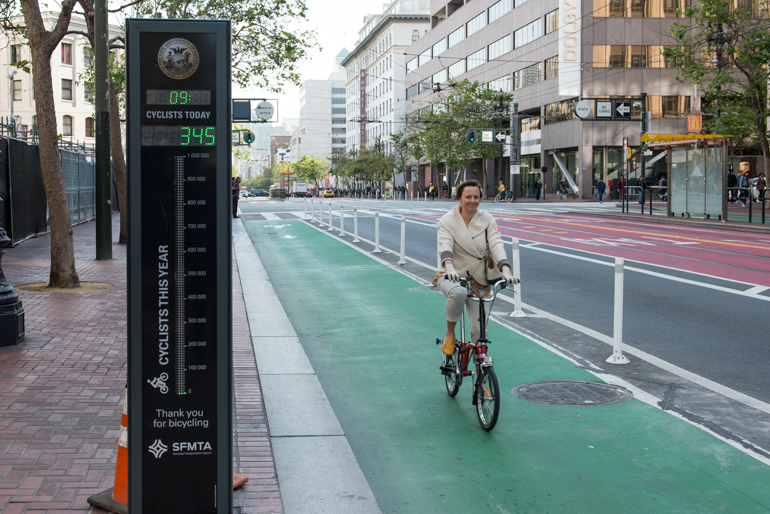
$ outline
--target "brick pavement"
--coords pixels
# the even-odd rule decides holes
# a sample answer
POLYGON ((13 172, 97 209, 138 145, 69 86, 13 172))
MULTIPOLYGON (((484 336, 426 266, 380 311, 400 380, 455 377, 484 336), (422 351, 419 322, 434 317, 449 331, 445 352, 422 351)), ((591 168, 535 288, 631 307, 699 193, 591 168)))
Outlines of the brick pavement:
MULTIPOLYGON (((0 348, 0 510, 3 514, 80 512, 104 513, 99 509, 91 509, 86 498, 113 485, 126 370, 126 246, 113 245, 113 261, 95 261, 95 224, 89 223, 74 228, 76 263, 81 281, 109 282, 114 288, 88 293, 37 293, 18 291, 24 304, 27 339, 16 347, 0 348)), ((237 271, 234 267, 234 330, 235 402, 234 469, 249 477, 251 482, 234 493, 234 512, 241 514, 282 512, 282 506, 268 433, 266 416, 237 271)), ((1 260, 6 277, 12 285, 47 281, 49 272, 50 244, 48 236, 40 236, 8 250, 1 260)), ((113 218, 113 235, 118 236, 118 215, 113 218)))

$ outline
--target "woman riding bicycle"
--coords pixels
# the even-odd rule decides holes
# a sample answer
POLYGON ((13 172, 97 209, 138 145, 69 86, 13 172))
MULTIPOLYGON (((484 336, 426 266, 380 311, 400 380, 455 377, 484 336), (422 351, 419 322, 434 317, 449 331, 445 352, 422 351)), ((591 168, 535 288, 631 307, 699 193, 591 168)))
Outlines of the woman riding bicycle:
POLYGON ((481 197, 481 187, 477 180, 468 180, 458 185, 456 198, 461 202, 440 219, 438 252, 441 264, 433 281, 447 298, 445 316, 447 324, 446 335, 442 344, 442 351, 448 355, 453 355, 456 340, 455 333, 456 324, 462 317, 463 307, 467 308, 472 342, 476 343, 480 334, 479 311, 478 303, 468 300, 468 290, 459 284, 459 280, 469 274, 473 277, 478 286, 485 287, 502 276, 510 286, 519 282, 519 278, 513 277, 501 236, 493 215, 478 209, 481 197))

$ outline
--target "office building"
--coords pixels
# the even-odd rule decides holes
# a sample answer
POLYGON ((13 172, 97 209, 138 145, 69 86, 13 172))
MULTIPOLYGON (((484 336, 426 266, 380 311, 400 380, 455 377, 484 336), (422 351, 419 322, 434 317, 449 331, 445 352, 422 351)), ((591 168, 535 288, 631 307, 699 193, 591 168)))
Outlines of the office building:
MULTIPOLYGON (((683 133, 686 129, 686 114, 699 108, 698 93, 692 85, 676 81, 677 72, 660 52, 667 46, 676 44, 667 27, 677 20, 677 8, 684 8, 686 0, 615 1, 585 0, 573 3, 569 0, 435 0, 431 2, 431 31, 407 49, 406 114, 430 107, 438 97, 432 86, 466 79, 486 84, 489 88, 513 93, 521 115, 521 195, 534 196, 534 183, 545 166, 544 181, 552 191, 554 184, 566 179, 576 197, 590 198, 598 178, 617 179, 623 167, 622 149, 624 137, 633 150, 629 173, 633 181, 640 174, 641 94, 646 93, 647 108, 652 117, 648 132, 683 133), (589 99, 590 113, 586 119, 579 119, 572 110, 579 99, 589 99), (597 113, 596 99, 603 101, 597 113)), ((661 150, 646 155, 645 175, 656 182, 667 166, 661 150)), ((463 170, 446 170, 440 165, 432 172, 419 175, 423 186, 433 178, 453 182, 463 170)), ((510 187, 512 181, 506 157, 501 178, 496 166, 490 167, 489 184, 496 184, 499 177, 510 187)), ((466 168, 464 178, 480 177, 479 162, 466 168)))
POLYGON ((347 77, 345 81, 347 129, 345 144, 349 152, 361 147, 367 147, 382 141, 385 152, 389 151, 389 135, 403 130, 405 110, 405 91, 404 82, 406 73, 404 53, 408 47, 427 33, 430 27, 428 0, 396 0, 386 5, 382 14, 366 16, 354 49, 342 62, 347 77))

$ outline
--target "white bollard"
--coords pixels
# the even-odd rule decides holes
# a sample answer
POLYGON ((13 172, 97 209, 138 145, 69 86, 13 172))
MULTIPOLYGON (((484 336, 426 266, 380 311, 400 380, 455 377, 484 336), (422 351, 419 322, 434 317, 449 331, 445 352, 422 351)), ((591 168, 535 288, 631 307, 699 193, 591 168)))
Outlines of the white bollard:
POLYGON ((315 223, 314 206, 314 199, 311 198, 310 210, 311 218, 311 223, 315 223))
POLYGON ((318 219, 319 227, 322 227, 323 225, 323 217, 322 206, 322 202, 319 201, 318 219))
POLYGON ((307 220, 307 204, 306 197, 303 201, 304 217, 305 220, 307 220))
POLYGON ((342 204, 340 207, 340 223, 339 236, 342 236, 341 237, 345 235, 344 230, 344 207, 342 204))
POLYGON ((375 247, 373 251, 373 253, 380 253, 381 251, 379 247, 379 211, 378 211, 376 212, 375 213, 375 247))
POLYGON ((440 230, 440 222, 437 221, 437 269, 441 269, 441 261, 439 247, 440 249, 440 236, 439 238, 440 230))
POLYGON ((402 266, 406 264, 405 257, 405 217, 401 215, 401 246, 400 259, 397 263, 402 266))
POLYGON ((360 242, 359 238, 358 237, 358 224, 357 209, 358 208, 354 207, 354 238, 353 242, 355 243, 360 242))
POLYGON ((332 205, 330 201, 329 206, 329 212, 328 210, 329 215, 329 219, 328 228, 327 230, 331 231, 335 230, 333 229, 332 220, 332 205))
POLYGON ((622 353, 623 317, 624 273, 624 259, 620 258, 615 258, 615 291, 614 314, 613 332, 614 344, 613 353, 605 362, 616 364, 625 364, 630 362, 622 353))
MULTIPOLYGON (((520 279, 520 259, 519 238, 512 238, 512 258, 511 260, 512 272, 515 277, 520 279)), ((514 293, 514 311, 509 315, 512 317, 527 317, 527 314, 521 309, 521 284, 519 283, 513 285, 514 293)))

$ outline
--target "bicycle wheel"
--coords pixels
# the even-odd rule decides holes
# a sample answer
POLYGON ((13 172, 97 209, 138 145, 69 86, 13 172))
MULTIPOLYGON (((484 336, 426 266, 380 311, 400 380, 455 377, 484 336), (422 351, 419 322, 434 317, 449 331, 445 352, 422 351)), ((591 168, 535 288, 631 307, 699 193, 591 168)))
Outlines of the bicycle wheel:
POLYGON ((445 356, 444 371, 446 389, 450 397, 455 397, 462 383, 463 377, 458 365, 459 360, 459 352, 454 352, 456 353, 450 356, 445 356))
POLYGON ((478 378, 476 392, 477 397, 476 406, 477 416, 482 428, 487 431, 491 431, 494 427, 497 421, 499 412, 500 394, 498 382, 494 370, 490 367, 482 367, 478 378))
POLYGON ((506 202, 509 203, 510 203, 514 200, 513 199, 512 195, 508 195, 506 198, 506 202))

